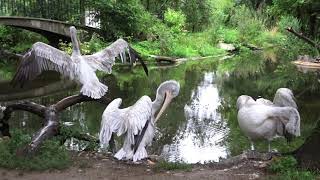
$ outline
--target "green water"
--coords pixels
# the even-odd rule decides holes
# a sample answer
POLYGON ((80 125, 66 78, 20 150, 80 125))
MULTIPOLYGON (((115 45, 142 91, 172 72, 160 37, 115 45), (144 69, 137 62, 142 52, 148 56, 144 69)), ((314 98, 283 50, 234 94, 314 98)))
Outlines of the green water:
MULTIPOLYGON (((130 106, 143 95, 149 95, 153 100, 158 85, 165 80, 174 79, 180 82, 181 88, 179 96, 175 98, 157 124, 156 138, 149 150, 149 154, 159 154, 171 161, 182 160, 189 163, 212 161, 217 161, 222 158, 236 155, 249 148, 249 142, 239 129, 236 116, 237 112, 235 104, 237 97, 242 94, 246 94, 256 98, 260 96, 272 100, 276 89, 282 87, 289 87, 297 96, 297 102, 301 116, 301 128, 302 136, 288 144, 282 139, 275 140, 272 144, 272 148, 282 152, 293 150, 300 145, 309 134, 320 116, 320 101, 318 76, 316 72, 303 73, 289 63, 295 55, 283 55, 287 52, 253 52, 241 53, 230 59, 221 60, 217 59, 212 59, 197 61, 190 61, 175 67, 166 68, 150 67, 150 73, 147 78, 139 66, 132 70, 115 67, 111 75, 101 74, 100 80, 109 86, 108 96, 113 99, 119 97, 123 99, 122 107, 130 106)), ((23 100, 30 100, 45 105, 52 104, 66 96, 78 93, 79 88, 67 81, 59 81, 55 74, 48 74, 27 85, 24 89, 13 88, 4 80, 0 80, 0 101, 1 105, 23 100)), ((99 103, 90 102, 78 104, 67 109, 59 116, 62 122, 72 122, 86 132, 98 136, 100 126, 101 116, 105 106, 99 103)), ((41 124, 41 119, 36 116, 26 112, 15 112, 10 120, 11 126, 23 128, 31 133, 37 130, 41 124)), ((72 139, 66 145, 71 149, 79 150, 86 146, 72 139)), ((266 142, 261 142, 257 144, 258 151, 267 151, 267 146, 266 142)))

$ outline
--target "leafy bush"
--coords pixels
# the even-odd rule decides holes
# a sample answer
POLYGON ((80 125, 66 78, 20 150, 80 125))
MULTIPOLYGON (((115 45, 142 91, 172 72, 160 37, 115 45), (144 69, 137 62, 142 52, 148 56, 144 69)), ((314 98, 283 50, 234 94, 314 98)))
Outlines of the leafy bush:
POLYGON ((57 169, 62 169, 68 167, 71 163, 70 157, 67 151, 64 146, 61 146, 59 141, 55 140, 49 140, 45 141, 43 145, 40 148, 36 155, 32 157, 20 157, 16 156, 16 152, 17 148, 20 148, 30 142, 31 138, 29 135, 25 134, 21 131, 16 130, 12 132, 12 138, 7 140, 2 139, 0 142, 0 166, 5 168, 14 169, 18 168, 21 169, 34 170, 57 169))
POLYGON ((292 16, 281 16, 281 17, 278 23, 277 24, 279 28, 280 32, 284 33, 288 33, 287 32, 284 28, 291 27, 295 30, 300 30, 301 26, 300 21, 296 18, 292 16))
POLYGON ((315 175, 311 172, 309 171, 301 170, 297 169, 297 161, 294 157, 290 156, 286 157, 284 157, 274 160, 268 168, 271 172, 278 173, 277 175, 278 175, 276 179, 287 180, 293 180, 291 179, 297 180, 301 179, 306 180, 311 180, 315 179, 315 175))
POLYGON ((236 8, 234 14, 232 16, 230 21, 233 26, 238 30, 240 35, 241 41, 248 42, 252 39, 260 35, 261 32, 265 30, 265 27, 262 21, 256 16, 255 17, 255 12, 254 12, 245 6, 243 5, 241 6, 236 8))
POLYGON ((4 26, 0 26, 0 48, 3 49, 16 53, 23 53, 27 51, 32 45, 33 44, 38 41, 43 42, 47 42, 47 40, 42 36, 36 33, 31 32, 26 30, 22 30, 17 28, 6 27, 4 26))
POLYGON ((183 29, 185 25, 186 18, 184 14, 180 11, 176 11, 170 8, 165 12, 164 17, 164 21, 167 26, 171 29, 172 33, 178 33, 182 32, 183 29))

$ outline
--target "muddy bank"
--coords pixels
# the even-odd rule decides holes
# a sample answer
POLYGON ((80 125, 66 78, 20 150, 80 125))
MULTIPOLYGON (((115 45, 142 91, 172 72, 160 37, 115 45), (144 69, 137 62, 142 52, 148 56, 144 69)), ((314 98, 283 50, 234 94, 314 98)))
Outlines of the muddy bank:
POLYGON ((219 179, 227 180, 240 179, 263 179, 270 175, 266 171, 266 165, 268 161, 245 160, 237 162, 238 163, 229 166, 227 165, 219 166, 215 164, 205 164, 207 165, 193 164, 191 170, 176 170, 168 171, 155 168, 157 163, 154 164, 149 161, 144 161, 139 164, 134 164, 131 162, 116 161, 112 156, 103 156, 95 154, 81 153, 83 154, 74 154, 72 158, 74 163, 70 168, 63 170, 32 171, 0 169, 1 179, 6 180, 75 180, 84 180, 115 179, 119 180, 124 179, 154 179, 159 180, 164 179, 168 180, 173 179, 219 179))

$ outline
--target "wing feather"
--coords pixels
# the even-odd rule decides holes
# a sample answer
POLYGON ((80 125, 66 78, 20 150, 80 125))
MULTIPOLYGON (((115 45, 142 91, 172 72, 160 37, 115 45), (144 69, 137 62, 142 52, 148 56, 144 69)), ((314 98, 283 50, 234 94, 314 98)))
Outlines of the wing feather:
POLYGON ((101 144, 106 145, 108 144, 112 135, 112 133, 117 132, 120 126, 120 125, 123 121, 123 115, 126 110, 127 109, 119 109, 120 106, 122 102, 122 98, 118 98, 114 100, 108 105, 103 113, 102 118, 100 132, 99 138, 101 144))
POLYGON ((109 73, 113 72, 112 71, 112 66, 114 65, 116 56, 121 58, 122 63, 126 63, 126 57, 125 53, 128 52, 129 54, 130 63, 133 64, 138 59, 139 59, 147 75, 149 73, 145 64, 142 60, 138 53, 129 46, 128 42, 127 42, 121 38, 116 41, 104 49, 96 53, 91 55, 87 55, 83 56, 87 61, 88 64, 95 70, 103 71, 109 73))
POLYGON ((127 132, 127 139, 129 144, 134 145, 135 143, 134 137, 139 134, 144 127, 147 121, 151 119, 152 102, 150 98, 147 96, 143 96, 132 106, 127 111, 124 116, 125 116, 124 122, 120 125, 120 128, 118 132, 118 136, 122 135, 123 133, 127 132))
POLYGON ((23 56, 14 78, 12 80, 13 85, 19 84, 22 86, 26 81, 33 80, 44 71, 48 71, 51 70, 56 71, 63 75, 72 79, 77 71, 76 68, 77 67, 68 54, 44 43, 38 42, 33 44, 32 48, 23 56))

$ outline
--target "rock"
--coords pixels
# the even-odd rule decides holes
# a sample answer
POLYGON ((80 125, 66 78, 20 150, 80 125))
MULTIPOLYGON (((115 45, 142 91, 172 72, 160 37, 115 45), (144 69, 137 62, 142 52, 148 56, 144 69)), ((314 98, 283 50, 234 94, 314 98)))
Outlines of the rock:
POLYGON ((231 52, 231 51, 235 51, 236 49, 234 45, 232 44, 228 44, 223 42, 219 42, 218 45, 218 47, 224 50, 231 52))
POLYGON ((155 165, 156 163, 150 160, 147 160, 147 164, 150 165, 155 165))
POLYGON ((149 157, 148 158, 152 161, 156 161, 154 162, 160 161, 165 159, 161 156, 155 155, 149 155, 149 157))

